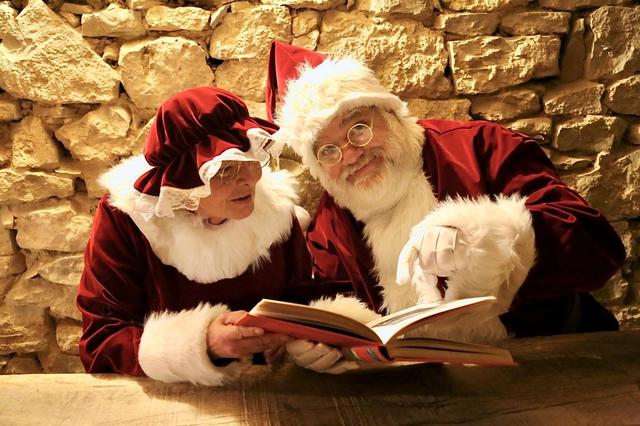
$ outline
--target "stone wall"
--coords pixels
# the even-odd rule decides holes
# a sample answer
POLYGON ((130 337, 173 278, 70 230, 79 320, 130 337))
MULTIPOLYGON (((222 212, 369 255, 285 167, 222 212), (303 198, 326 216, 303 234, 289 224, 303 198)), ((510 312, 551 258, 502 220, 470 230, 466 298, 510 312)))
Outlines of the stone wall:
MULTIPOLYGON (((637 255, 640 232, 640 29, 640 6, 624 0, 270 0, 255 1, 201 0, 189 3, 154 0, 80 0, 73 3, 11 0, 0 2, 0 302, 0 370, 5 373, 81 371, 77 347, 81 325, 73 300, 83 265, 82 253, 90 228, 94 206, 102 193, 95 177, 123 157, 139 152, 156 107, 167 97, 187 87, 213 84, 233 91, 245 98, 254 114, 264 116, 263 92, 267 51, 272 38, 328 52, 349 53, 367 61, 387 87, 407 100, 414 115, 465 120, 483 119, 496 121, 535 137, 569 183, 613 222, 629 253, 624 268, 596 296, 614 311, 625 328, 640 328, 640 266, 637 255)), ((282 162, 298 174, 304 186, 303 203, 312 211, 319 190, 291 155, 282 162)))

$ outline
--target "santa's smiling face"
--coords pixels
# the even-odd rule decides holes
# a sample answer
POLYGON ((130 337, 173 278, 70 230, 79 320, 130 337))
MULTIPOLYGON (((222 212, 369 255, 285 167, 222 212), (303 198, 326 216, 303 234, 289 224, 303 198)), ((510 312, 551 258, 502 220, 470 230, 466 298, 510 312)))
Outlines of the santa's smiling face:
POLYGON ((388 137, 388 123, 384 113, 375 107, 365 106, 348 111, 333 118, 319 134, 314 145, 314 152, 329 179, 340 185, 365 189, 374 187, 384 178, 394 161, 394 147, 387 143, 388 137))
MULTIPOLYGON (((315 173, 322 185, 340 206, 348 208, 361 220, 368 215, 395 203, 406 190, 411 178, 420 172, 421 157, 422 131, 417 132, 407 127, 409 122, 415 127, 415 122, 400 119, 393 113, 378 107, 361 107, 335 117, 321 130, 314 146, 315 158, 313 157, 315 173), (363 146, 356 146, 346 141, 349 130, 360 123, 372 127, 371 140, 363 146), (328 144, 341 148, 341 160, 332 165, 318 164, 319 151, 328 144)), ((361 141, 366 141, 366 133, 361 141)))
POLYGON ((220 224, 229 219, 239 220, 247 217, 253 212, 255 199, 255 187, 262 175, 262 169, 260 163, 256 161, 225 161, 216 175, 210 180, 211 194, 207 197, 201 199, 196 213, 204 218, 211 224, 220 224))

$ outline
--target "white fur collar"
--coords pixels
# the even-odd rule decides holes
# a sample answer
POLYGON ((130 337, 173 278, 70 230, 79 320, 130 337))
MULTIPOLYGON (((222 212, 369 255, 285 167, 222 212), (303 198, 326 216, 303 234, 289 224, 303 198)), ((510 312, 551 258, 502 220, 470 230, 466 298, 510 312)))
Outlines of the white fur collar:
POLYGON ((152 217, 148 222, 133 208, 140 195, 133 186, 135 180, 150 168, 143 157, 139 156, 124 161, 102 176, 100 182, 110 193, 109 204, 129 215, 150 243, 154 252, 163 263, 173 266, 190 280, 202 283, 213 283, 222 279, 236 277, 252 266, 256 269, 262 261, 268 261, 270 256, 269 250, 272 245, 289 237, 291 229, 296 197, 293 178, 285 171, 275 173, 265 170, 256 187, 255 209, 250 216, 241 220, 229 220, 218 227, 207 226, 199 216, 185 211, 176 211, 175 217, 152 217))

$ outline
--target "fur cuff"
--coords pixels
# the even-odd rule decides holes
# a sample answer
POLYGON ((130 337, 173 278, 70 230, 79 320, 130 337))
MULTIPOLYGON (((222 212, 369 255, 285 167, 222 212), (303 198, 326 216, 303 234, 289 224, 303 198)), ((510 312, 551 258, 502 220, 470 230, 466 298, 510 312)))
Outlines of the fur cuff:
POLYGON ((453 273, 448 279, 448 288, 445 299, 450 300, 469 297, 493 295, 497 297, 497 307, 500 313, 507 312, 513 299, 525 279, 535 260, 535 238, 531 216, 525 205, 525 198, 515 195, 510 197, 500 196, 494 201, 485 196, 474 200, 464 199, 446 200, 437 209, 426 217, 420 226, 428 226, 435 225, 456 227, 462 231, 463 242, 467 244, 468 265, 460 270, 453 273))
POLYGON ((309 306, 349 317, 365 324, 381 317, 380 315, 369 309, 365 303, 358 299, 353 297, 346 297, 338 294, 334 299, 328 298, 324 298, 311 302, 309 306))
POLYGON ((234 362, 225 367, 215 367, 211 362, 208 355, 206 341, 207 328, 210 322, 221 313, 230 311, 227 306, 219 304, 214 306, 204 303, 193 309, 176 312, 153 313, 146 321, 140 343, 138 356, 139 364, 146 375, 153 379, 165 382, 189 382, 202 385, 217 386, 238 378, 247 367, 246 362, 234 362))

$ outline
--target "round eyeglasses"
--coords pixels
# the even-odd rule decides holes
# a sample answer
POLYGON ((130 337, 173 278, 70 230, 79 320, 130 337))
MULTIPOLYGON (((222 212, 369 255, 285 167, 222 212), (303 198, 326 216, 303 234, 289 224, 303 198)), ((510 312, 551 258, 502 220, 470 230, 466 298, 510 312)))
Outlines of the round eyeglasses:
POLYGON ((344 145, 340 146, 333 144, 325 144, 317 151, 316 156, 320 164, 324 166, 331 166, 340 162, 343 157, 343 150, 350 145, 357 147, 363 147, 367 145, 371 142, 373 135, 373 125, 374 109, 372 109, 371 120, 371 124, 370 126, 364 123, 357 123, 349 128, 347 132, 347 141, 344 145))
POLYGON ((223 185, 234 183, 243 168, 251 173, 254 173, 260 171, 269 164, 270 158, 262 162, 254 161, 224 161, 215 177, 219 179, 223 185))

